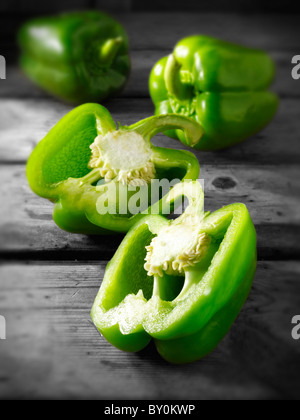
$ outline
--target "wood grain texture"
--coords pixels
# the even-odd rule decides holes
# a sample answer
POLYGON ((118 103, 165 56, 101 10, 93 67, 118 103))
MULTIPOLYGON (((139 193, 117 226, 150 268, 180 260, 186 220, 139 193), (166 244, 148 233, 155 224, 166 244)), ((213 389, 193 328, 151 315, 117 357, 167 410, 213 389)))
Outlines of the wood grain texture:
MULTIPOLYGON (((175 367, 163 362, 152 345, 137 355, 121 353, 101 338, 91 323, 90 310, 104 274, 107 261, 113 256, 123 236, 89 237, 62 232, 52 221, 52 204, 34 195, 28 187, 25 175, 25 163, 36 144, 72 107, 55 100, 31 84, 16 67, 17 53, 14 39, 16 28, 30 16, 32 2, 21 6, 18 13, 0 14, 0 53, 8 56, 8 78, 0 87, 0 314, 6 316, 8 339, 0 342, 0 398, 155 399, 299 399, 300 346, 291 337, 291 318, 299 313, 300 297, 300 155, 299 140, 300 126, 299 111, 300 83, 291 79, 291 57, 299 52, 299 16, 295 15, 200 13, 134 13, 116 14, 129 33, 133 66, 131 78, 121 97, 105 103, 115 120, 127 125, 153 114, 153 106, 148 94, 148 79, 151 68, 160 57, 169 53, 179 38, 199 32, 267 50, 276 60, 278 72, 273 88, 281 97, 280 109, 274 121, 262 132, 237 147, 221 152, 195 152, 201 164, 201 177, 205 179, 206 210, 213 210, 236 201, 247 203, 258 232, 259 265, 252 293, 240 316, 229 334, 214 353, 202 361, 188 366, 175 367)), ((157 145, 185 149, 183 144, 158 135, 153 142, 157 145)), ((142 2, 113 0, 109 7, 136 8, 146 7, 142 2)), ((239 3, 239 7, 251 7, 248 1, 239 3)), ((163 6, 152 1, 153 7, 163 6)), ((48 5, 50 13, 55 3, 48 5)), ((72 3, 75 8, 81 0, 72 3)), ((15 1, 9 3, 12 11, 15 1)), ((186 2, 186 9, 193 3, 186 2)))
MULTIPOLYGON (((275 173, 273 167, 264 166, 246 167, 242 165, 220 166, 203 165, 201 176, 205 181, 205 210, 214 211, 223 206, 236 202, 242 202, 247 205, 258 231, 258 239, 259 255, 261 259, 287 257, 291 252, 291 256, 299 255, 300 247, 297 236, 299 234, 300 220, 299 208, 300 204, 300 180, 298 176, 299 171, 297 166, 278 167, 275 173)), ((2 207, 0 223, 0 253, 13 253, 11 257, 19 253, 40 252, 64 253, 60 258, 75 258, 88 258, 105 259, 110 258, 122 238, 118 236, 93 238, 80 235, 72 235, 61 231, 54 223, 52 219, 53 204, 34 195, 30 190, 26 179, 24 166, 16 165, 0 167, 0 195, 2 199, 2 207)))
POLYGON ((152 399, 254 399, 297 398, 299 386, 300 350, 298 343, 291 339, 291 319, 299 310, 300 276, 300 264, 295 262, 265 263, 259 264, 252 292, 241 314, 229 334, 214 353, 202 361, 186 366, 172 366, 164 362, 157 354, 153 344, 138 354, 123 353, 112 347, 97 333, 90 320, 90 309, 104 274, 105 264, 52 264, 4 265, 0 267, 1 288, 0 295, 2 312, 7 318, 8 340, 0 345, 0 397, 46 398, 152 399))
POLYGON ((245 0, 242 3, 237 0, 232 0, 228 3, 221 0, 204 0, 200 2, 196 0, 186 0, 183 5, 182 0, 166 0, 162 1, 158 0, 147 1, 135 0, 109 0, 108 2, 104 0, 76 0, 71 3, 65 0, 61 1, 55 0, 51 2, 41 2, 37 0, 28 0, 22 3, 16 0, 2 0, 0 10, 4 12, 13 12, 17 13, 24 12, 40 12, 44 13, 73 8, 83 7, 88 8, 99 8, 103 10, 114 11, 146 11, 167 12, 171 10, 182 11, 215 11, 215 10, 227 12, 263 12, 268 13, 272 12, 289 13, 298 10, 294 1, 288 0, 284 3, 279 0, 275 0, 271 3, 266 0, 261 1, 245 0))
POLYGON ((97 9, 118 13, 127 12, 129 12, 133 10, 132 4, 132 0, 108 0, 110 1, 104 0, 92 0, 93 2, 93 6, 97 9))
POLYGON ((261 1, 257 0, 244 0, 242 3, 237 0, 232 0, 228 3, 221 0, 204 0, 200 2, 196 0, 186 0, 184 4, 179 0, 167 0, 163 1, 157 0, 148 1, 134 0, 109 0, 109 2, 102 0, 78 0, 72 1, 72 4, 66 0, 62 1, 55 0, 50 3, 43 3, 37 0, 28 0, 22 4, 15 0, 11 1, 7 0, 2 0, 0 10, 4 12, 14 11, 15 13, 37 11, 45 13, 51 11, 61 10, 79 7, 91 8, 99 8, 103 10, 114 11, 154 11, 158 12, 181 11, 202 11, 200 12, 210 11, 215 12, 215 10, 223 12, 242 12, 240 13, 254 12, 271 13, 269 12, 289 13, 298 11, 297 7, 294 1, 288 0, 284 3, 279 0, 275 0, 271 3, 266 0, 261 1))
POLYGON ((28 0, 24 1, 14 0, 1 0, 0 7, 0 11, 5 13, 12 12, 16 14, 16 15, 24 13, 57 13, 58 11, 62 11, 76 9, 82 9, 90 6, 89 0, 72 0, 72 2, 65 0, 53 0, 50 2, 43 2, 36 0, 28 0))
POLYGON ((240 13, 255 12, 269 13, 271 12, 290 13, 293 11, 297 12, 298 10, 294 0, 288 0, 284 3, 279 0, 274 0, 271 2, 264 0, 260 1, 256 0, 243 0, 242 2, 238 0, 232 0, 225 2, 221 0, 203 0, 200 2, 196 0, 185 0, 184 3, 180 0, 171 0, 167 1, 155 0, 148 1, 132 0, 132 10, 137 11, 145 11, 145 10, 161 12, 168 12, 172 9, 174 11, 196 11, 201 12, 205 11, 232 12, 242 12, 240 13))

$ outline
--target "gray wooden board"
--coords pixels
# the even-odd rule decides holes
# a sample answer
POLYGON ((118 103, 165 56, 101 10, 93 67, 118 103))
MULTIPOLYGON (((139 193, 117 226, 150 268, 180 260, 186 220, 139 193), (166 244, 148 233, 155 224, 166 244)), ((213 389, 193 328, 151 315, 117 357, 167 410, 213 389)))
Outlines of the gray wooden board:
MULTIPOLYGON (((299 233, 300 219, 299 209, 300 205, 300 180, 298 176, 298 166, 278 166, 274 172, 274 166, 262 165, 253 166, 235 165, 203 165, 201 175, 205 182, 205 210, 212 211, 234 202, 244 202, 248 207, 258 231, 258 244, 261 258, 287 257, 290 253, 299 255, 300 248, 296 234, 299 233)), ((110 257, 119 241, 118 237, 106 237, 90 238, 85 236, 68 234, 61 231, 57 228, 52 220, 53 204, 34 195, 27 184, 24 165, 0 166, 0 176, 2 181, 0 185, 0 195, 2 199, 2 207, 0 223, 0 252, 8 253, 48 251, 57 252, 67 252, 78 251, 92 252, 98 259, 110 257)), ((79 252, 82 259, 87 256, 79 252)))
MULTIPOLYGON (((125 124, 130 124, 153 114, 153 105, 149 97, 147 84, 150 70, 157 60, 171 51, 177 40, 187 35, 201 32, 269 51, 277 62, 277 77, 272 89, 280 95, 281 106, 273 122, 262 132, 240 145, 222 152, 195 152, 201 164, 201 177, 205 179, 206 210, 215 210, 224 205, 237 201, 247 203, 258 233, 259 266, 253 290, 247 303, 229 335, 211 356, 191 366, 177 367, 168 365, 159 358, 153 345, 137 355, 121 353, 101 339, 91 323, 89 313, 103 276, 106 264, 122 240, 122 236, 90 237, 65 233, 58 229, 52 220, 52 204, 34 195, 29 189, 25 175, 25 163, 34 147, 71 107, 53 99, 31 84, 16 67, 16 51, 13 39, 15 29, 28 15, 20 10, 20 17, 0 15, 0 55, 8 51, 8 79, 0 84, 0 262, 0 314, 7 317, 8 341, 0 341, 0 397, 16 398, 71 398, 206 399, 233 398, 238 399, 299 398, 299 342, 291 339, 291 318, 299 312, 299 284, 300 263, 291 260, 299 260, 300 245, 299 142, 300 124, 299 113, 300 83, 291 79, 291 57, 298 53, 299 15, 250 15, 203 13, 137 13, 118 16, 129 33, 133 70, 128 84, 121 96, 106 103, 115 120, 125 124)), ((182 144, 161 135, 153 139, 156 145, 186 149, 182 144)))
MULTIPOLYGON (((227 150, 219 152, 204 152, 192 150, 199 159, 201 165, 210 164, 217 166, 221 164, 267 164, 282 165, 299 164, 300 160, 299 135, 300 131, 299 106, 300 99, 282 99, 279 111, 275 118, 267 128, 255 136, 243 143, 227 150)), ((73 107, 51 99, 0 99, 0 163, 15 162, 25 163, 36 145, 60 119, 70 111, 73 107)), ((154 111, 152 101, 146 98, 115 98, 105 104, 110 111, 115 121, 125 125, 129 125, 152 115, 154 111)), ((179 142, 160 134, 152 142, 158 146, 190 150, 179 142)))
POLYGON ((60 10, 64 11, 70 9, 89 8, 93 7, 101 10, 118 12, 127 11, 145 11, 168 12, 171 10, 182 11, 213 11, 217 10, 223 12, 255 12, 259 11, 263 13, 268 12, 290 13, 298 10, 295 4, 292 0, 288 0, 284 3, 279 0, 274 0, 271 4, 266 0, 261 1, 257 0, 247 0, 242 3, 237 0, 233 0, 225 3, 221 0, 204 0, 200 3, 193 0, 186 0, 184 3, 179 0, 165 0, 164 2, 157 0, 148 1, 134 0, 73 0, 72 2, 65 0, 53 0, 50 2, 42 2, 38 0, 28 0, 25 2, 18 0, 1 0, 0 11, 5 14, 11 12, 20 14, 25 13, 55 13, 60 10))
MULTIPOLYGON (((151 12, 145 13, 131 13, 113 14, 124 26, 129 36, 131 48, 135 50, 168 50, 174 46, 180 38, 201 33, 250 46, 268 50, 283 51, 289 50, 297 54, 299 29, 299 18, 297 14, 273 14, 205 13, 194 12, 186 13, 173 13, 171 10, 168 14, 151 12)), ((0 38, 3 45, 15 39, 15 32, 22 22, 32 16, 32 12, 23 13, 10 15, 1 14, 0 19, 0 38)))
MULTIPOLYGON (((249 13, 261 11, 263 13, 270 13, 274 12, 285 13, 290 13, 293 11, 297 12, 299 10, 296 5, 292 0, 288 0, 283 3, 279 0, 274 0, 271 2, 267 2, 267 0, 258 1, 248 0, 241 1, 237 0, 232 0, 225 2, 221 0, 202 0, 201 2, 193 0, 187 0, 183 2, 180 0, 163 1, 159 0, 146 1, 136 0, 131 0, 132 5, 130 10, 139 11, 143 11, 148 10, 152 11, 169 12, 171 7, 173 11, 198 11, 200 12, 207 11, 232 12, 249 13)), ((103 0, 98 0, 99 4, 103 4, 103 0)))
POLYGON ((49 2, 42 2, 35 0, 28 0, 24 1, 16 0, 1 0, 0 10, 5 16, 5 13, 10 12, 15 14, 30 13, 48 13, 50 12, 55 13, 59 10, 74 9, 79 8, 77 9, 88 7, 89 1, 87 0, 72 0, 72 4, 70 8, 70 2, 67 0, 56 0, 49 2))
POLYGON ((139 354, 123 353, 114 348, 99 336, 90 319, 90 310, 104 274, 105 264, 36 263, 13 265, 5 264, 0 266, 1 288, 1 310, 7 320, 7 341, 0 342, 0 397, 44 398, 155 399, 230 399, 299 398, 300 342, 292 341, 291 332, 292 328, 291 319, 298 311, 300 287, 299 280, 300 266, 298 262, 259 263, 253 289, 248 301, 228 336, 211 355, 202 361, 185 366, 173 366, 166 363, 158 356, 153 344, 139 354))

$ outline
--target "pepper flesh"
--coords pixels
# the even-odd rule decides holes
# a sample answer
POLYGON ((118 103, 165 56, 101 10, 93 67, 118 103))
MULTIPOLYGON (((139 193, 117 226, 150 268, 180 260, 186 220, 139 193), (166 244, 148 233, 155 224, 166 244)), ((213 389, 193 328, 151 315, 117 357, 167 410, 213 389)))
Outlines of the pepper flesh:
POLYGON ((196 180, 199 175, 199 163, 195 156, 188 152, 159 148, 152 145, 150 139, 158 133, 175 127, 183 129, 189 141, 197 141, 203 133, 202 128, 192 120, 184 117, 176 116, 151 117, 129 127, 122 127, 118 130, 109 112, 99 104, 85 104, 72 111, 59 122, 36 148, 30 157, 27 167, 27 176, 32 189, 36 194, 55 202, 54 220, 59 227, 72 233, 99 234, 114 232, 126 233, 132 226, 146 214, 169 214, 172 210, 165 197, 168 191, 158 197, 156 201, 148 200, 148 192, 151 188, 151 183, 165 179, 180 181, 186 179, 196 180), (141 211, 130 213, 128 204, 132 196, 141 188, 146 188, 147 201, 141 211), (112 212, 102 206, 106 201, 116 211, 112 212), (144 183, 132 188, 135 179, 144 183), (144 170, 147 165, 152 168, 152 172, 144 170))
POLYGON ((160 216, 148 216, 135 225, 127 235, 107 268, 103 282, 92 309, 92 318, 95 325, 102 335, 112 344, 123 351, 136 352, 142 349, 153 339, 159 352, 164 359, 175 364, 188 363, 202 358, 214 350, 228 332, 243 306, 250 292, 256 269, 257 256, 256 247, 256 232, 246 207, 242 204, 234 204, 223 208, 212 214, 203 212, 203 193, 198 181, 178 184, 169 193, 168 200, 175 203, 184 196, 189 198, 190 205, 182 216, 171 222, 160 216))
POLYGON ((22 53, 20 60, 21 67, 28 77, 39 86, 48 92, 68 102, 78 104, 86 102, 103 100, 117 93, 124 87, 130 73, 130 63, 128 41, 127 35, 121 24, 106 14, 96 11, 85 11, 35 19, 25 24, 20 30, 18 38, 22 53))
POLYGON ((188 116, 194 119, 204 127, 205 134, 196 145, 190 145, 178 131, 173 131, 167 134, 189 146, 202 150, 216 150, 230 147, 247 139, 263 129, 273 119, 278 107, 278 99, 276 95, 268 91, 275 75, 275 65, 271 58, 264 52, 243 47, 228 43, 206 36, 193 36, 184 39, 178 43, 173 52, 169 57, 162 58, 154 67, 151 73, 149 82, 150 94, 154 103, 156 115, 160 115, 173 113, 188 116))

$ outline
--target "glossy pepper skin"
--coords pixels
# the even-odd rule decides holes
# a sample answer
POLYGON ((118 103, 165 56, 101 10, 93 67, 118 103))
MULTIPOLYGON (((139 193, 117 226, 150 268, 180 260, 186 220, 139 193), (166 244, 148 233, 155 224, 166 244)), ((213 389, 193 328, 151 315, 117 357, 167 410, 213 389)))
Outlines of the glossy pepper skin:
POLYGON ((131 189, 131 182, 136 180, 145 183, 144 188, 148 188, 155 180, 167 179, 180 181, 186 179, 196 180, 199 175, 199 163, 195 156, 188 152, 154 147, 149 140, 156 134, 175 127, 183 129, 187 137, 196 140, 203 134, 202 128, 189 118, 174 116, 151 117, 129 127, 121 127, 117 129, 116 125, 107 109, 97 104, 85 104, 73 110, 60 121, 38 145, 33 152, 27 164, 27 176, 32 190, 38 195, 54 202, 54 220, 59 227, 71 233, 94 234, 103 234, 111 232, 125 233, 147 213, 164 214, 172 211, 165 204, 165 197, 161 195, 156 202, 148 200, 141 212, 130 212, 129 201, 141 186, 131 189), (102 211, 106 200, 115 211, 102 211), (141 154, 147 152, 145 161, 141 161, 141 154), (99 156, 99 148, 103 147, 99 156), (145 171, 146 165, 150 169, 145 171))
POLYGON ((234 204, 223 208, 212 214, 203 212, 203 193, 199 183, 195 181, 178 184, 171 191, 168 197, 169 202, 175 202, 183 196, 188 197, 190 204, 183 215, 172 222, 160 216, 148 216, 135 225, 127 235, 107 268, 104 279, 92 310, 92 318, 95 325, 103 336, 113 345, 123 351, 136 352, 144 348, 153 338, 159 352, 164 359, 175 364, 182 364, 199 360, 213 351, 228 332, 242 308, 250 292, 256 270, 257 259, 256 242, 256 232, 246 207, 242 204, 234 204))
POLYGON ((58 16, 39 18, 28 22, 19 31, 18 38, 21 51, 20 65, 23 70, 32 81, 51 94, 65 101, 76 104, 87 102, 97 102, 105 99, 119 92, 124 87, 130 72, 130 61, 128 49, 128 38, 122 25, 106 14, 96 11, 83 12, 63 14, 58 16))
MULTIPOLYGON (((150 76, 150 94, 155 105, 156 114, 174 113, 191 117, 201 124, 206 133, 196 145, 187 144, 201 150, 215 150, 227 148, 239 143, 252 136, 264 128, 273 119, 278 107, 278 99, 276 95, 268 91, 275 75, 275 65, 271 58, 264 52, 243 47, 228 43, 206 36, 192 36, 179 42, 171 55, 160 60, 153 69, 150 76)), ((186 145, 186 141, 179 132, 174 131, 168 135, 181 140, 186 145)))

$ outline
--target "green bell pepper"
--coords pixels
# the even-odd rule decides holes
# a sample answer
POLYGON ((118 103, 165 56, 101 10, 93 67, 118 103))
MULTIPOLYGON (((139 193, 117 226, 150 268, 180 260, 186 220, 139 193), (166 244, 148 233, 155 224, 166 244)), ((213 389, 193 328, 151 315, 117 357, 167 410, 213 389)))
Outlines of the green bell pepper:
POLYGON ((117 127, 107 109, 97 104, 85 104, 73 110, 60 121, 39 144, 32 153, 27 166, 27 175, 31 188, 38 195, 48 199, 55 203, 54 220, 60 228, 73 233, 98 234, 112 232, 126 232, 147 213, 168 214, 173 210, 164 202, 170 188, 155 197, 151 191, 153 183, 168 180, 172 183, 180 182, 185 179, 196 180, 199 175, 199 162, 193 154, 188 152, 154 147, 149 140, 159 132, 174 128, 183 129, 189 141, 197 141, 204 131, 194 120, 175 115, 151 117, 129 127, 117 127), (135 211, 131 203, 139 192, 141 202, 135 211))
MULTIPOLYGON (((192 36, 179 42, 171 55, 160 60, 153 69, 150 76, 150 94, 155 105, 157 115, 171 113, 192 117, 204 127, 205 134, 197 144, 187 144, 199 150, 215 150, 227 148, 243 141, 263 129, 271 120, 274 116, 278 107, 278 97, 267 90, 274 79, 275 65, 271 58, 264 52, 243 47, 224 42, 207 36, 192 36)), ((167 134, 178 139, 187 145, 185 138, 177 130, 167 134)))
POLYGON ((97 102, 117 93, 123 88, 128 78, 130 70, 130 61, 128 50, 128 38, 122 25, 106 14, 96 11, 83 12, 63 14, 58 16, 39 18, 28 22, 21 28, 18 37, 21 53, 20 63, 23 70, 29 78, 39 86, 55 96, 72 103, 97 102))
POLYGON ((177 184, 170 192, 167 199, 169 203, 179 203, 183 195, 189 199, 189 206, 182 216, 172 222, 158 215, 147 216, 133 227, 127 235, 107 268, 103 282, 94 304, 91 315, 95 325, 102 335, 112 344, 123 351, 136 352, 144 349, 153 337, 157 348, 162 357, 172 363, 178 364, 191 362, 202 358, 208 354, 217 346, 227 333, 238 315, 250 292, 256 269, 257 258, 256 243, 256 232, 246 207, 242 204, 233 204, 211 214, 203 211, 204 194, 200 185, 196 180, 177 184))

